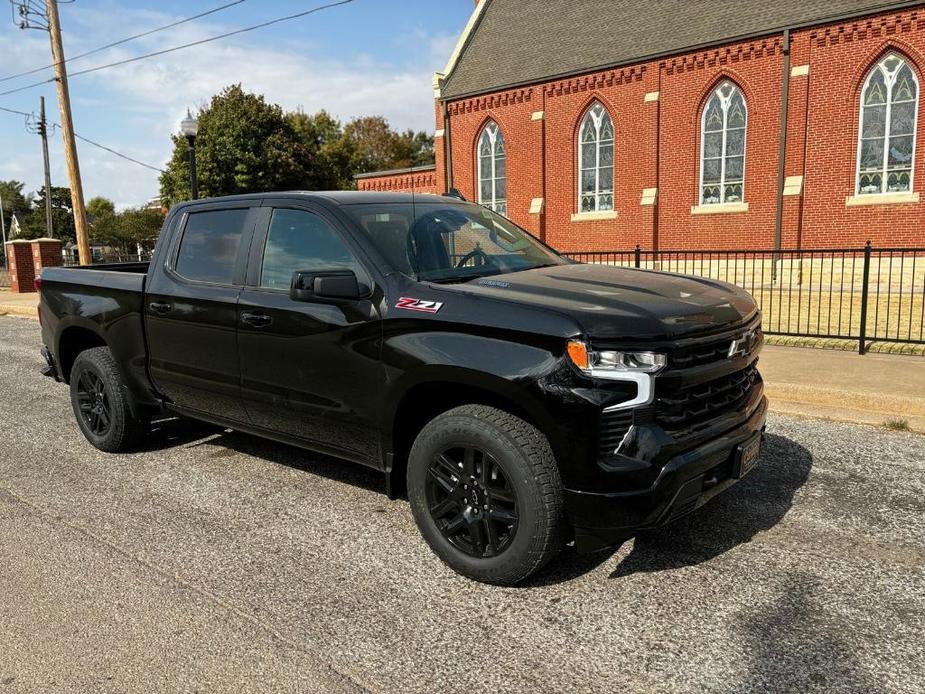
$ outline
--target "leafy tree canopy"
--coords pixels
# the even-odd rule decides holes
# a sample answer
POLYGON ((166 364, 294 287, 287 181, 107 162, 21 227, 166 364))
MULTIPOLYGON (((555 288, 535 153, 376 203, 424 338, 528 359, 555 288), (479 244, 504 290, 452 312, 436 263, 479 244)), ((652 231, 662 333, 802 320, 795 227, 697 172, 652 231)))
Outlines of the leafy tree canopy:
MULTIPOLYGON (((91 240, 107 247, 123 258, 134 257, 140 247, 145 250, 149 250, 153 247, 164 220, 164 214, 160 209, 146 208, 135 208, 116 213, 103 209, 91 223, 91 240)), ((88 215, 90 207, 88 202, 88 215)))
MULTIPOLYGON (((75 227, 73 217, 70 189, 66 187, 52 186, 50 195, 52 212, 52 221, 54 237, 61 239, 66 242, 73 242, 76 237, 75 227)), ((45 205, 45 189, 43 185, 36 193, 32 200, 32 210, 26 222, 22 225, 22 237, 29 239, 39 238, 47 236, 45 205)))
POLYGON ((113 201, 101 196, 96 196, 87 201, 86 206, 87 217, 92 225, 95 220, 115 215, 115 206, 113 201))
POLYGON ((14 213, 21 223, 22 223, 31 211, 31 196, 23 193, 25 185, 23 182, 16 180, 8 180, 6 181, 0 181, 0 201, 2 201, 3 213, 6 223, 9 224, 14 213))
MULTIPOLYGON (((198 114, 199 130, 195 145, 200 196, 217 196, 241 193, 301 189, 316 190, 349 188, 353 186, 353 175, 360 172, 433 163, 433 137, 423 132, 394 132, 384 118, 377 116, 357 118, 343 125, 324 110, 311 115, 300 111, 286 113, 277 105, 267 103, 263 96, 246 93, 239 84, 225 88, 198 114)), ((186 139, 175 134, 173 154, 160 180, 162 201, 167 206, 190 197, 188 151, 186 139)))

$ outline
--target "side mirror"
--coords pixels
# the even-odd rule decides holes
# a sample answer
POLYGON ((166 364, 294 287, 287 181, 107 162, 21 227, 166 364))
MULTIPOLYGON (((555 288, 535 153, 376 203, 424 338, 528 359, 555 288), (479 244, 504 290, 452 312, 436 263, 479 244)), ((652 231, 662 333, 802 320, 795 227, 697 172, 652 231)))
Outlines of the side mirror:
POLYGON ((296 301, 312 301, 318 299, 359 299, 361 295, 360 287, 355 272, 351 270, 338 269, 336 270, 296 271, 293 275, 290 288, 290 297, 296 301))

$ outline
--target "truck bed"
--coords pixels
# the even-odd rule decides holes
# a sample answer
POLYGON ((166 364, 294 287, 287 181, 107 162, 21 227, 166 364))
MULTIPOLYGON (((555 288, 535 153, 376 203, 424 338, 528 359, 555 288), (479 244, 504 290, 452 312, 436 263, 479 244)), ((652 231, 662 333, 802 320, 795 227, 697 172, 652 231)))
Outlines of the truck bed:
POLYGON ((149 392, 145 370, 147 357, 144 337, 143 312, 148 263, 119 263, 89 266, 44 268, 41 272, 41 286, 39 308, 44 343, 51 348, 60 360, 57 365, 59 377, 66 379, 74 355, 60 348, 60 340, 77 345, 108 344, 124 372, 126 383, 137 399, 143 402, 149 392))

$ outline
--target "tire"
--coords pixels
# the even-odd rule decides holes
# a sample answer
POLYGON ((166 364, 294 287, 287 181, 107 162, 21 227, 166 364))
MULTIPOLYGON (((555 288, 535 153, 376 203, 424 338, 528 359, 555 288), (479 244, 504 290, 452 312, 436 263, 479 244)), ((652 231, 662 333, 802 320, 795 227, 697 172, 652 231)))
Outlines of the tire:
POLYGON ((477 581, 499 585, 516 585, 548 563, 563 547, 566 527, 563 516, 562 489, 558 468, 548 440, 537 428, 510 413, 485 405, 465 405, 441 414, 426 425, 418 435, 410 452, 407 471, 408 496, 415 520, 422 535, 433 551, 454 571, 477 581))
POLYGON ((98 347, 81 352, 75 360, 70 373, 70 391, 72 406, 79 428, 90 444, 103 451, 113 453, 127 451, 137 446, 145 434, 147 427, 144 421, 133 417, 129 404, 129 396, 120 372, 108 347, 98 347))

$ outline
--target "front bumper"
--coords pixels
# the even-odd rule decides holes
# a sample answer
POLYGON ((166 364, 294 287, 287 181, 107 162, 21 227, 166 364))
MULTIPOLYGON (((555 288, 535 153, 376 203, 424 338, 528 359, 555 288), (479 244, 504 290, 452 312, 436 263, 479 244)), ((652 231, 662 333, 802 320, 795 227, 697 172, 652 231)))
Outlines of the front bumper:
POLYGON ((644 529, 657 527, 695 510, 714 496, 737 482, 732 470, 737 447, 765 428, 768 406, 766 398, 760 394, 760 399, 747 418, 736 426, 684 452, 672 454, 657 465, 660 471, 652 484, 642 488, 619 489, 605 492, 564 489, 566 515, 575 531, 576 546, 579 551, 593 551, 619 543, 644 529))

